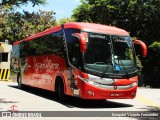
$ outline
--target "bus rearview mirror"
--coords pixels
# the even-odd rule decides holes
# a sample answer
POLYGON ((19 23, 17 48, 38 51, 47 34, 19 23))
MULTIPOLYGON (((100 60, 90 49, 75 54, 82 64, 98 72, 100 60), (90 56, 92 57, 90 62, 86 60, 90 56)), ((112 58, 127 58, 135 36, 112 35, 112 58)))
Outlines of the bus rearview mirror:
POLYGON ((142 49, 142 56, 145 57, 147 56, 147 47, 145 43, 140 40, 138 40, 134 39, 133 42, 134 43, 140 45, 142 49))
POLYGON ((84 35, 79 33, 75 33, 71 35, 74 36, 78 38, 79 39, 80 49, 81 52, 86 52, 86 43, 84 35))

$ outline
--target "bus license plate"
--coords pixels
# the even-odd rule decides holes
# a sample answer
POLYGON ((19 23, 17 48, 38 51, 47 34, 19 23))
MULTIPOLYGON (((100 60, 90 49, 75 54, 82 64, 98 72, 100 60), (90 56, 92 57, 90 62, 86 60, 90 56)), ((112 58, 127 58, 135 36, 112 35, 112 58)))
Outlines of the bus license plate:
POLYGON ((111 93, 111 97, 116 97, 121 95, 118 93, 111 93))

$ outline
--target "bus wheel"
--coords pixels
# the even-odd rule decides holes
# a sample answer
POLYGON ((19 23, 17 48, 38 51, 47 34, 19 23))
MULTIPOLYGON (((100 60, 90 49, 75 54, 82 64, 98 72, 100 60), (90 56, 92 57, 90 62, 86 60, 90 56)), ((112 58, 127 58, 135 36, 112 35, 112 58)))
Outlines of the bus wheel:
POLYGON ((18 75, 17 80, 18 84, 18 88, 21 89, 23 88, 22 79, 21 75, 18 75))
POLYGON ((59 82, 58 87, 58 97, 60 102, 65 102, 66 101, 66 97, 67 97, 64 93, 64 86, 63 82, 59 82))

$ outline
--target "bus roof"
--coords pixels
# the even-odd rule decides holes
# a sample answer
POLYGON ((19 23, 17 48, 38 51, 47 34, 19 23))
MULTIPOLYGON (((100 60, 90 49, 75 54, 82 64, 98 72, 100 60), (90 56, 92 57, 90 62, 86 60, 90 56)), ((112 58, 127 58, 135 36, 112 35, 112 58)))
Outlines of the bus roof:
POLYGON ((128 32, 122 29, 118 28, 114 26, 109 26, 100 24, 90 23, 82 23, 75 22, 71 23, 68 23, 64 24, 64 27, 67 28, 72 28, 81 29, 81 30, 90 32, 103 33, 112 35, 116 35, 127 36, 130 34, 128 32))
MULTIPOLYGON (((103 33, 113 35, 128 36, 129 36, 129 33, 128 32, 124 30, 113 26, 101 25, 102 24, 89 23, 73 22, 69 23, 65 23, 64 25, 64 29, 73 28, 78 29, 89 32, 103 33)), ((26 41, 31 40, 35 38, 39 38, 38 37, 46 35, 51 33, 54 32, 58 31, 62 29, 61 26, 56 26, 58 27, 53 27, 41 32, 28 37, 22 40, 18 41, 13 44, 14 45, 21 43, 22 41, 26 41)))

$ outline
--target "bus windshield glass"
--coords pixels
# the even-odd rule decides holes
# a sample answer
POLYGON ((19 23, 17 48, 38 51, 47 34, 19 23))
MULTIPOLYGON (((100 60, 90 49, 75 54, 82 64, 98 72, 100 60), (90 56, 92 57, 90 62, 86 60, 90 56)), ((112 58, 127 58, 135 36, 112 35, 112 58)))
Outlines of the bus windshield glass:
POLYGON ((136 65, 135 56, 133 48, 132 42, 129 36, 121 37, 123 36, 116 36, 103 34, 93 33, 88 33, 87 47, 87 51, 85 53, 85 69, 90 70, 95 72, 99 72, 103 74, 126 74, 134 72, 136 69, 136 65))

